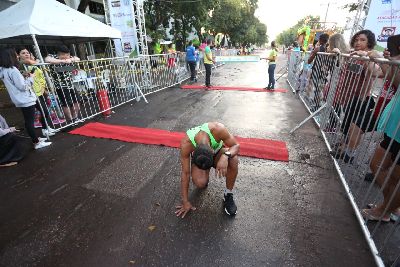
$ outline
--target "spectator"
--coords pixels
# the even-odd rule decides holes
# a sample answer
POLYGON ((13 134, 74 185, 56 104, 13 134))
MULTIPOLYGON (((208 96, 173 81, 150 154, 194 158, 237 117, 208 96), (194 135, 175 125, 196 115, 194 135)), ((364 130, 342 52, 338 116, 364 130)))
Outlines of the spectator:
MULTIPOLYGON (((336 57, 329 57, 328 63, 329 61, 328 68, 329 72, 333 69, 334 65, 339 66, 339 59, 338 55, 342 54, 343 53, 349 53, 349 49, 344 38, 342 34, 337 33, 330 36, 328 41, 327 48, 327 52, 332 53, 336 53, 336 57)), ((329 93, 328 89, 330 88, 330 84, 329 82, 325 84, 324 97, 325 99, 329 93)), ((331 73, 328 73, 327 76, 329 77, 331 73)))
POLYGON ((17 131, 15 127, 9 127, 7 123, 4 118, 0 114, 0 167, 7 167, 16 165, 24 156, 20 150, 19 141, 13 133, 17 131))
MULTIPOLYGON (((346 139, 339 143, 331 153, 337 159, 343 159, 346 163, 353 162, 356 149, 359 144, 362 134, 366 131, 372 131, 375 124, 376 117, 373 112, 375 105, 374 99, 370 96, 372 83, 368 82, 372 75, 377 76, 377 71, 373 63, 368 63, 354 59, 349 59, 342 70, 342 74, 339 80, 334 102, 339 105, 339 109, 344 109, 344 118, 341 127, 346 139), (348 143, 347 148, 343 147, 348 143), (364 116, 358 114, 366 114, 364 116)), ((368 30, 362 30, 353 36, 350 44, 355 50, 352 55, 367 56, 373 53, 373 49, 376 43, 374 34, 368 30)))
POLYGON ((53 126, 52 122, 47 105, 47 101, 46 82, 43 71, 39 68, 32 65, 39 63, 35 59, 33 55, 31 54, 27 48, 24 47, 17 50, 19 57, 21 63, 26 65, 29 72, 34 74, 34 78, 33 89, 37 97, 35 108, 41 113, 40 119, 42 126, 42 134, 45 136, 51 136, 55 134, 55 130, 51 127, 53 126))
POLYGON ((78 120, 78 116, 80 108, 79 103, 79 97, 72 83, 72 74, 68 67, 73 67, 72 63, 80 61, 79 57, 71 56, 70 51, 68 47, 63 45, 57 48, 57 55, 49 55, 45 58, 45 62, 53 64, 61 64, 61 69, 60 66, 55 66, 51 69, 51 73, 58 97, 60 99, 66 119, 69 121, 74 122, 78 120))
MULTIPOLYGON (((371 205, 371 209, 366 209, 362 210, 362 213, 365 218, 369 220, 380 220, 388 222, 392 216, 397 220, 400 214, 400 190, 396 189, 398 183, 400 178, 400 98, 400 93, 398 90, 394 98, 392 98, 390 102, 385 108, 379 120, 378 127, 378 131, 383 132, 384 136, 383 140, 377 148, 370 164, 371 169, 376 176, 377 174, 376 182, 382 189, 384 200, 379 206, 371 205), (392 166, 395 168, 390 172, 392 166)), ((387 80, 393 80, 393 85, 397 88, 400 84, 400 74, 393 68, 389 69, 388 65, 383 65, 382 68, 383 72, 388 75, 387 80)), ((400 56, 392 57, 392 60, 399 60, 400 56)), ((400 49, 400 43, 397 48, 400 49)))
POLYGON ((313 64, 312 69, 311 76, 311 80, 313 88, 312 92, 314 95, 313 99, 314 105, 315 110, 319 108, 321 104, 321 92, 320 88, 327 82, 326 77, 328 75, 328 71, 332 70, 332 62, 331 58, 327 57, 316 57, 318 52, 327 52, 326 44, 327 44, 329 38, 329 34, 324 33, 319 36, 318 42, 311 54, 307 62, 309 64, 313 64))
POLYGON ((311 64, 316 56, 318 52, 327 52, 326 45, 327 44, 329 39, 329 35, 325 33, 321 34, 318 40, 318 41, 315 46, 314 49, 311 54, 308 60, 308 64, 311 64))
POLYGON ((197 82, 196 75, 196 54, 194 46, 192 41, 189 41, 189 44, 187 48, 186 49, 186 61, 189 66, 191 74, 190 81, 193 82, 197 82))
MULTIPOLYGON (((201 64, 204 64, 204 57, 205 47, 207 46, 206 41, 203 41, 200 45, 198 50, 199 54, 198 53, 199 61, 199 65, 201 64)), ((198 68, 199 70, 200 66, 198 68)))
POLYGON ((203 52, 204 52, 206 45, 207 47, 206 41, 203 40, 203 41, 199 47, 199 50, 203 52))
POLYGON ((212 66, 215 62, 215 61, 213 58, 210 46, 212 45, 212 40, 210 39, 208 39, 206 43, 207 43, 207 47, 206 45, 205 49, 204 64, 206 72, 206 76, 205 83, 206 87, 209 88, 211 87, 211 83, 210 82, 212 66))
POLYGON ((195 51, 196 67, 196 74, 197 72, 198 71, 200 67, 201 55, 202 53, 200 51, 198 46, 195 47, 195 51))
POLYGON ((276 47, 275 41, 272 41, 271 44, 271 50, 267 59, 269 62, 268 72, 269 76, 269 80, 268 85, 265 89, 272 90, 275 88, 275 81, 274 74, 276 66, 276 60, 278 55, 277 53, 278 51, 276 47))
POLYGON ((168 51, 167 49, 168 57, 168 67, 173 67, 175 66, 176 58, 176 50, 174 48, 172 43, 168 45, 168 51))
POLYGON ((44 138, 37 138, 34 127, 34 122, 35 106, 37 99, 31 88, 33 84, 33 74, 25 72, 26 80, 17 68, 18 64, 17 55, 15 50, 10 48, 6 49, 4 48, 0 50, 0 79, 2 79, 6 87, 12 101, 22 112, 25 123, 25 127, 34 145, 35 150, 51 145, 51 142, 46 142, 44 138))
POLYGON ((302 51, 301 50, 299 45, 297 41, 294 41, 293 44, 293 51, 298 52, 302 51))
MULTIPOLYGON (((339 61, 340 57, 338 56, 343 53, 349 53, 349 48, 342 34, 337 33, 330 36, 328 42, 327 51, 330 53, 334 53, 337 55, 333 56, 329 56, 328 61, 328 71, 327 78, 328 82, 325 85, 324 91, 323 94, 325 101, 329 93, 330 87, 330 78, 332 74, 332 72, 331 72, 335 66, 338 67, 340 66, 339 61)), ((329 125, 323 130, 327 132, 333 132, 331 131, 336 129, 334 125, 329 125)), ((331 112, 329 120, 331 123, 335 121, 335 115, 331 112)))
POLYGON ((348 45, 346 43, 344 38, 342 34, 338 33, 337 34, 333 34, 333 35, 329 37, 328 44, 329 44, 328 48, 328 52, 341 53, 348 53, 349 51, 348 45))

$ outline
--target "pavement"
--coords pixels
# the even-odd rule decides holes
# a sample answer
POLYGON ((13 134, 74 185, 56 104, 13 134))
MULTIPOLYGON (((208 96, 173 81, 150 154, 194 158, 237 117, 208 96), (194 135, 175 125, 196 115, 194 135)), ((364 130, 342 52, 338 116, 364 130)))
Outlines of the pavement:
MULTIPOLYGON (((175 205, 180 204, 180 173, 179 150, 173 148, 137 144, 72 135, 62 131, 54 137, 52 146, 39 151, 31 151, 25 159, 15 167, 0 170, 0 266, 376 266, 318 129, 311 121, 290 136, 289 131, 308 115, 300 100, 289 91, 285 93, 272 93, 189 90, 170 88, 147 96, 149 103, 142 101, 118 107, 110 118, 98 117, 92 120, 106 123, 182 131, 207 121, 218 121, 226 125, 233 134, 244 137, 265 138, 286 141, 289 152, 289 163, 241 157, 235 195, 238 211, 235 217, 225 215, 222 208, 224 180, 215 177, 212 171, 208 189, 199 190, 190 185, 190 200, 198 209, 183 219, 175 217, 175 205)), ((267 64, 263 61, 257 63, 231 63, 215 70, 211 80, 213 85, 263 87, 267 85, 267 64)), ((276 71, 281 69, 284 56, 281 54, 276 71)), ((283 77, 277 87, 288 88, 283 77)), ((204 76, 198 78, 203 82, 204 76)))

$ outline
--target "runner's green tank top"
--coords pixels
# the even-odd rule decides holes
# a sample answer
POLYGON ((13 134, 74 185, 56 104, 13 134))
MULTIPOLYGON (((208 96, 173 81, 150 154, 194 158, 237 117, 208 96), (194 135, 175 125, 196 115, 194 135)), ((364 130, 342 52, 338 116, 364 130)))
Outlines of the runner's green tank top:
POLYGON ((199 126, 195 127, 194 127, 188 130, 186 133, 195 148, 197 145, 195 140, 195 136, 201 131, 203 131, 207 133, 210 139, 211 144, 211 148, 213 149, 215 153, 219 151, 223 145, 223 141, 222 140, 218 143, 215 139, 210 130, 208 126, 208 123, 205 123, 199 126))

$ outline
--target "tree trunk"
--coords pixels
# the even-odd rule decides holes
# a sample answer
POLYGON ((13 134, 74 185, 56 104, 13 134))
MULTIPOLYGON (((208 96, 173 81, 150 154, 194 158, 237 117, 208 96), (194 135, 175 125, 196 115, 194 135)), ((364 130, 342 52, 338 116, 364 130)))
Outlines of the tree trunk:
POLYGON ((201 26, 200 28, 196 28, 195 26, 196 33, 201 44, 202 40, 201 31, 201 26))
POLYGON ((183 49, 186 50, 187 43, 186 32, 186 25, 187 27, 186 22, 184 17, 183 15, 181 20, 182 22, 181 32, 183 44, 183 49))

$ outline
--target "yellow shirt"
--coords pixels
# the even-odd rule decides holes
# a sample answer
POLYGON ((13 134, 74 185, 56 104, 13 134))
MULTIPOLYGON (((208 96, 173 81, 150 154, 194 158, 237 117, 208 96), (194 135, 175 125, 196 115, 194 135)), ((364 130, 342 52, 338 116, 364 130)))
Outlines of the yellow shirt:
POLYGON ((206 46, 205 50, 204 63, 207 64, 213 64, 213 61, 208 59, 209 58, 207 57, 212 58, 212 54, 211 50, 209 46, 206 46))
POLYGON ((36 95, 39 96, 43 95, 44 92, 46 87, 46 82, 45 77, 43 72, 40 68, 33 66, 28 66, 28 71, 30 71, 35 68, 34 74, 33 89, 36 95))
POLYGON ((278 53, 277 53, 276 49, 272 49, 270 53, 268 58, 269 62, 269 64, 276 64, 276 59, 278 55, 278 53))

